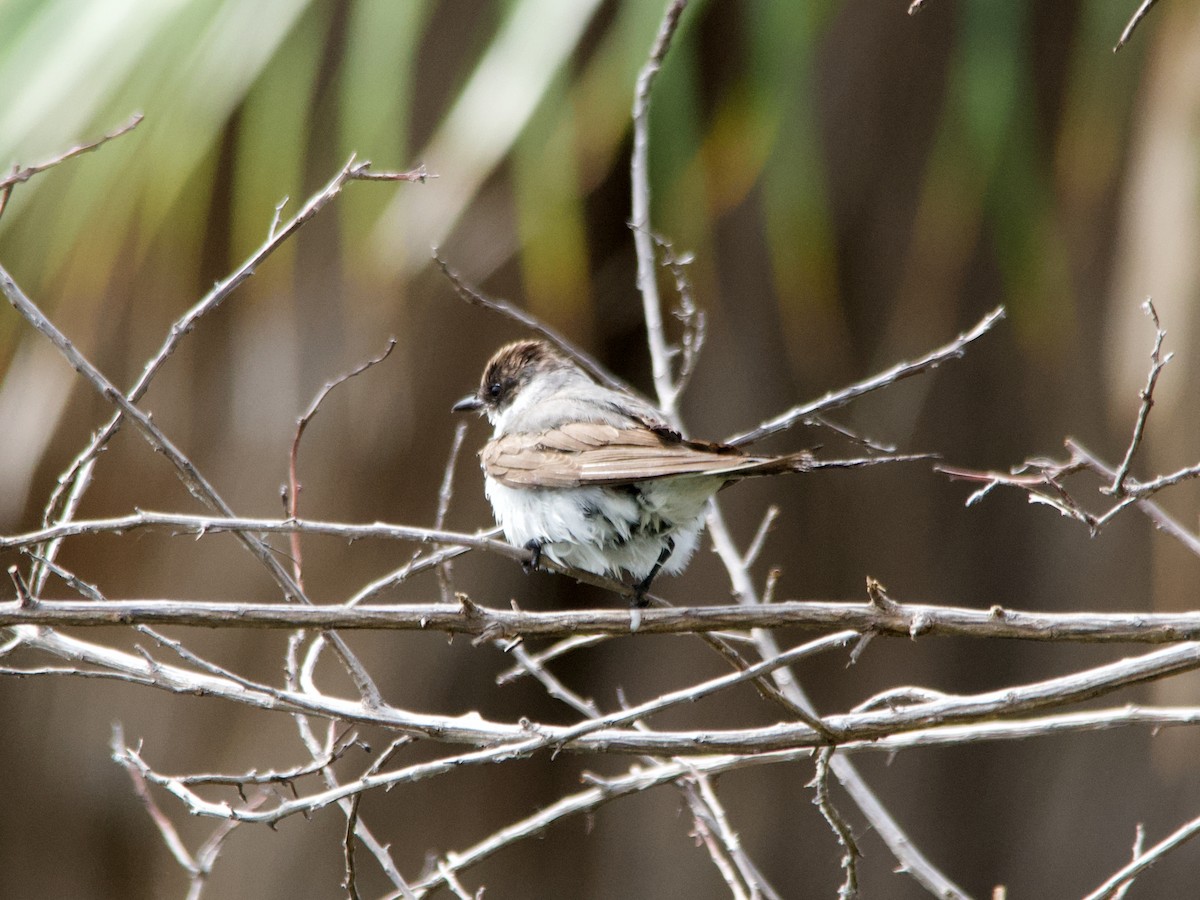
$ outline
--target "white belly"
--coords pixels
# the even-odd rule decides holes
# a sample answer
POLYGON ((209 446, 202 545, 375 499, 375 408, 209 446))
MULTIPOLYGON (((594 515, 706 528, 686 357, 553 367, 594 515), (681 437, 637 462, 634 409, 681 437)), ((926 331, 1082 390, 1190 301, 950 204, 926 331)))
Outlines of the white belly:
POLYGON ((617 575, 622 569, 640 581, 648 575, 670 541, 675 545, 662 571, 676 573, 686 565, 697 545, 703 525, 706 501, 723 485, 725 479, 700 476, 638 483, 629 487, 509 488, 488 477, 484 487, 497 521, 511 544, 524 547, 534 542, 542 545, 542 552, 558 563, 598 574, 617 575))

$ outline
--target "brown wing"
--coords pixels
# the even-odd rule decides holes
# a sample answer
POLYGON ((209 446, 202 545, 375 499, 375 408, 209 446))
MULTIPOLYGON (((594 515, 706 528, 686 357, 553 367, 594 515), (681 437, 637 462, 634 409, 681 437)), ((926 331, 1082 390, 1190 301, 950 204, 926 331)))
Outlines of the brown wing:
POLYGON ((801 468, 800 457, 750 457, 731 447, 685 441, 670 433, 643 428, 620 428, 611 425, 591 423, 572 423, 546 432, 509 435, 489 442, 481 454, 483 467, 489 476, 510 487, 567 487, 613 485, 677 475, 708 474, 763 474, 801 468))

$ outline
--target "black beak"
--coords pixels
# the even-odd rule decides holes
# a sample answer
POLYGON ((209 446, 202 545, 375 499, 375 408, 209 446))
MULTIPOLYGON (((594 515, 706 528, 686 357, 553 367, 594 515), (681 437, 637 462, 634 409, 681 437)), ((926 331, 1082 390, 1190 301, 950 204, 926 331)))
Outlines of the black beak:
POLYGON ((454 404, 451 408, 452 412, 456 412, 477 411, 481 409, 483 404, 476 394, 469 394, 454 404))

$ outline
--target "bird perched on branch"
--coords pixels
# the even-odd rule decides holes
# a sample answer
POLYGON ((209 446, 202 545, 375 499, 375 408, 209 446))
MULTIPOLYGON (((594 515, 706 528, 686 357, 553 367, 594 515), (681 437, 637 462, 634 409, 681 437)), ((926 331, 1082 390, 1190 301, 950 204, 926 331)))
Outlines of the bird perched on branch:
POLYGON ((651 583, 660 571, 672 574, 684 569, 699 542, 707 501, 726 485, 745 477, 807 471, 813 459, 807 451, 778 457, 751 456, 732 446, 684 439, 644 399, 598 384, 575 362, 544 341, 525 340, 503 346, 487 364, 478 390, 454 404, 454 411, 482 411, 495 429, 480 455, 487 497, 509 543, 531 550, 535 567, 543 555, 562 565, 612 577, 627 571, 635 580, 635 603, 642 606, 651 583))

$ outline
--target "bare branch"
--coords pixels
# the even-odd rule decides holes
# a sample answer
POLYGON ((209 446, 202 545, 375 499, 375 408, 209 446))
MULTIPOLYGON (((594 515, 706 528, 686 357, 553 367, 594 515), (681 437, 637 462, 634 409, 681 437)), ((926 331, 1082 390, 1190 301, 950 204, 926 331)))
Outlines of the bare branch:
POLYGON ((1196 818, 1182 826, 1166 838, 1142 854, 1136 854, 1134 859, 1111 876, 1097 888, 1086 896, 1083 900, 1107 900, 1116 896, 1117 892, 1127 887, 1137 876, 1156 863, 1165 855, 1200 834, 1200 818, 1196 818))
POLYGON ((900 363, 872 377, 843 389, 829 392, 819 399, 795 407, 763 423, 756 428, 729 438, 726 442, 735 446, 744 446, 789 428, 798 421, 838 408, 866 394, 891 385, 901 380, 930 370, 949 360, 962 357, 965 347, 991 330, 1005 315, 1004 307, 997 307, 972 328, 949 343, 915 360, 900 363))
POLYGON ((1158 315, 1151 300, 1147 299, 1143 308, 1154 324, 1156 334, 1151 356, 1151 365, 1146 384, 1140 394, 1141 402, 1135 423, 1133 434, 1125 455, 1115 474, 1109 493, 1118 498, 1124 496, 1124 484, 1134 457, 1142 441, 1147 419, 1153 405, 1153 394, 1159 375, 1166 364, 1170 362, 1173 353, 1163 357, 1161 352, 1166 333, 1161 327, 1158 315))
POLYGON ((1113 50, 1114 53, 1118 52, 1121 48, 1125 46, 1131 38, 1134 31, 1149 11, 1151 7, 1155 4, 1156 0, 1143 0, 1127 24, 1113 50))
POLYGON ((453 271, 435 248, 432 256, 460 297, 470 303, 498 313, 519 323, 545 338, 577 362, 592 375, 608 387, 633 394, 638 394, 632 387, 614 376, 593 357, 575 345, 554 329, 537 318, 505 300, 488 297, 468 285, 453 271))
POLYGON ((35 176, 68 160, 96 149, 108 142, 131 131, 139 125, 144 117, 141 113, 134 113, 126 123, 111 131, 94 141, 78 145, 44 162, 22 168, 15 166, 9 175, 0 177, 0 217, 2 215, 15 185, 26 182, 35 176))
MULTIPOLYGON (((354 378, 387 359, 396 346, 396 338, 389 338, 386 348, 377 356, 368 360, 325 384, 321 390, 317 393, 304 413, 298 418, 289 456, 288 511, 290 518, 295 519, 299 517, 299 498, 301 487, 298 477, 298 457, 301 439, 308 425, 315 416, 324 400, 335 387, 354 378)), ((292 532, 290 541, 294 580, 303 588, 301 547, 299 539, 299 532, 292 532)))
POLYGON ((833 832, 843 852, 841 864, 845 874, 845 880, 838 890, 839 900, 853 900, 858 897, 857 861, 861 855, 850 828, 831 801, 828 788, 829 774, 829 763, 835 751, 834 747, 828 747, 818 753, 816 759, 816 770, 813 781, 809 784, 815 789, 813 802, 818 808, 833 832))
POLYGON ((152 599, 89 601, 43 599, 28 608, 18 602, 0 603, 0 626, 101 627, 116 625, 167 625, 224 628, 378 630, 433 631, 506 638, 570 637, 570 644, 548 649, 535 658, 545 661, 605 638, 623 635, 698 633, 784 628, 843 629, 914 639, 921 637, 961 637, 1057 642, 1166 644, 1200 639, 1200 612, 1158 613, 1066 613, 1022 611, 994 605, 988 610, 894 601, 884 608, 869 602, 792 600, 768 604, 652 608, 644 611, 641 623, 635 630, 625 609, 534 611, 483 606, 474 602, 453 607, 440 602, 398 605, 350 603, 304 607, 274 603, 195 601, 152 599))
MULTIPOLYGON (((1200 556, 1200 536, 1190 531, 1152 500, 1141 498, 1136 501, 1136 505, 1155 523, 1156 527, 1180 541, 1195 555, 1200 556)), ((1068 440, 1067 445, 1069 450, 1091 469, 1108 478, 1115 477, 1111 469, 1075 440, 1068 440)))
POLYGON ((649 109, 652 86, 661 68, 687 4, 686 0, 673 0, 667 6, 648 60, 638 75, 633 106, 633 147, 631 159, 632 207, 631 223, 637 261, 637 285, 642 297, 654 384, 659 406, 672 426, 679 427, 678 397, 679 387, 672 377, 670 359, 672 355, 664 332, 661 303, 657 285, 656 257, 650 222, 649 137, 649 109))

